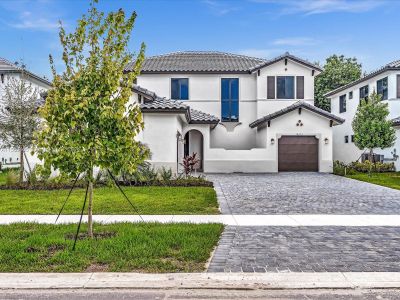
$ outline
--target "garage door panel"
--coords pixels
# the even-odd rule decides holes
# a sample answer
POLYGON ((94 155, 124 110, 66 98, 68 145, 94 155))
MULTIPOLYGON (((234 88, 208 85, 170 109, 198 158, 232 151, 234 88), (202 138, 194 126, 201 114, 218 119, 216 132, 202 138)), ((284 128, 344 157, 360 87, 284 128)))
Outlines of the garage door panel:
POLYGON ((282 136, 278 143, 278 171, 318 171, 318 141, 315 137, 303 136, 282 136))

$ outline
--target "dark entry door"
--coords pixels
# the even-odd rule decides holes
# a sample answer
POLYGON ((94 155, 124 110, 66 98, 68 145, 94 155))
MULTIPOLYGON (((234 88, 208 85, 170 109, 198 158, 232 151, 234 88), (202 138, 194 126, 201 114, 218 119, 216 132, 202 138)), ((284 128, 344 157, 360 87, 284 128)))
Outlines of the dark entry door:
POLYGON ((283 136, 279 139, 278 146, 278 171, 318 171, 318 141, 315 137, 309 136, 283 136))

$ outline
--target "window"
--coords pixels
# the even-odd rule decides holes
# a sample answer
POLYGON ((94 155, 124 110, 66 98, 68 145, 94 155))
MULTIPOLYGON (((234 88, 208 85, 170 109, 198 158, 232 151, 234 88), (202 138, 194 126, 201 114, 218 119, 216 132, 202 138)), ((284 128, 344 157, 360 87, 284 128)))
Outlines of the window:
POLYGON ((380 99, 384 100, 387 100, 388 98, 388 77, 386 77, 382 79, 377 81, 377 92, 382 98, 380 99))
POLYGON ((4 74, 0 74, 0 79, 2 84, 4 84, 4 74))
POLYGON ((221 118, 223 122, 239 122, 239 78, 222 78, 221 81, 221 118))
POLYGON ((171 81, 171 99, 178 100, 187 100, 189 99, 189 95, 188 78, 172 78, 171 81))
POLYGON ((354 143, 354 135, 351 135, 351 142, 354 143))
POLYGON ((349 94, 349 99, 353 99, 353 91, 350 91, 349 94))
POLYGON ((339 97, 339 113, 347 112, 346 111, 346 94, 345 94, 339 97))
POLYGON ((294 76, 278 76, 277 79, 277 98, 280 99, 294 99, 294 76))
POLYGON ((360 93, 360 104, 362 100, 367 100, 369 91, 369 89, 368 85, 361 87, 359 91, 360 93))
POLYGON ((398 95, 396 95, 399 100, 400 96, 400 75, 397 75, 397 81, 396 79, 397 83, 397 90, 396 94, 398 95))
POLYGON ((349 136, 347 135, 343 138, 345 138, 345 143, 348 143, 349 141, 349 136))

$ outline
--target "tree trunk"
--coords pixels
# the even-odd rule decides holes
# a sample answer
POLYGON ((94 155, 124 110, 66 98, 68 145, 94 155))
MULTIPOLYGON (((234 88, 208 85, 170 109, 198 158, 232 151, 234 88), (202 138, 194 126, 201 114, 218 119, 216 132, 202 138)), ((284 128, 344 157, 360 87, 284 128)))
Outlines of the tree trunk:
POLYGON ((93 194, 93 182, 91 181, 89 182, 88 195, 89 199, 88 204, 88 236, 89 238, 93 238, 93 229, 92 212, 93 194))
POLYGON ((19 182, 22 183, 24 179, 24 151, 22 147, 20 149, 20 169, 19 178, 19 182))
POLYGON ((372 165, 374 162, 373 153, 373 149, 370 149, 369 158, 370 164, 371 162, 369 172, 368 174, 370 178, 371 177, 372 169, 372 165))
POLYGON ((90 173, 88 177, 89 177, 88 195, 89 199, 88 204, 88 236, 89 238, 93 238, 93 225, 92 216, 93 198, 93 169, 91 169, 90 173))

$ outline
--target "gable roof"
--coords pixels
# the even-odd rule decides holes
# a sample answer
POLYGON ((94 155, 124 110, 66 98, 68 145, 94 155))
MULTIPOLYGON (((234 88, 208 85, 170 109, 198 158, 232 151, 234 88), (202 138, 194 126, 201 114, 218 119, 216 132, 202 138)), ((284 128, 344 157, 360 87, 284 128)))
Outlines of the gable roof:
POLYGON ((308 62, 310 61, 305 60, 293 55, 288 52, 285 53, 275 58, 267 61, 264 63, 250 70, 252 72, 256 70, 260 69, 275 63, 283 59, 289 59, 303 65, 312 69, 314 69, 321 72, 323 71, 322 68, 315 64, 308 62))
POLYGON ((329 97, 334 95, 346 89, 356 85, 362 82, 370 79, 387 71, 396 70, 400 70, 400 60, 396 60, 396 61, 391 62, 372 72, 367 74, 359 79, 352 82, 348 84, 344 85, 325 94, 324 96, 329 97))
POLYGON ((49 88, 53 84, 48 80, 44 78, 18 66, 5 59, 0 57, 0 72, 13 73, 21 73, 23 72, 29 76, 49 86, 49 88))
POLYGON ((341 118, 315 106, 303 101, 297 101, 297 102, 280 110, 273 113, 260 118, 253 122, 248 125, 252 128, 253 128, 257 127, 273 119, 274 119, 299 108, 303 108, 336 122, 338 124, 342 124, 345 120, 341 118))
POLYGON ((152 113, 156 112, 167 113, 184 113, 189 124, 210 124, 217 125, 220 120, 216 116, 196 110, 192 109, 187 105, 179 101, 169 99, 160 97, 155 93, 139 86, 134 84, 132 88, 133 91, 144 96, 148 100, 140 105, 142 112, 152 113))
MULTIPOLYGON (((142 74, 151 73, 251 73, 259 69, 274 63, 280 60, 287 58, 317 70, 322 71, 319 67, 293 55, 287 53, 271 60, 223 52, 213 51, 185 51, 181 52, 175 52, 167 54, 149 57, 144 60, 141 71, 142 74)), ((132 71, 135 62, 131 62, 126 68, 126 71, 132 71)))

